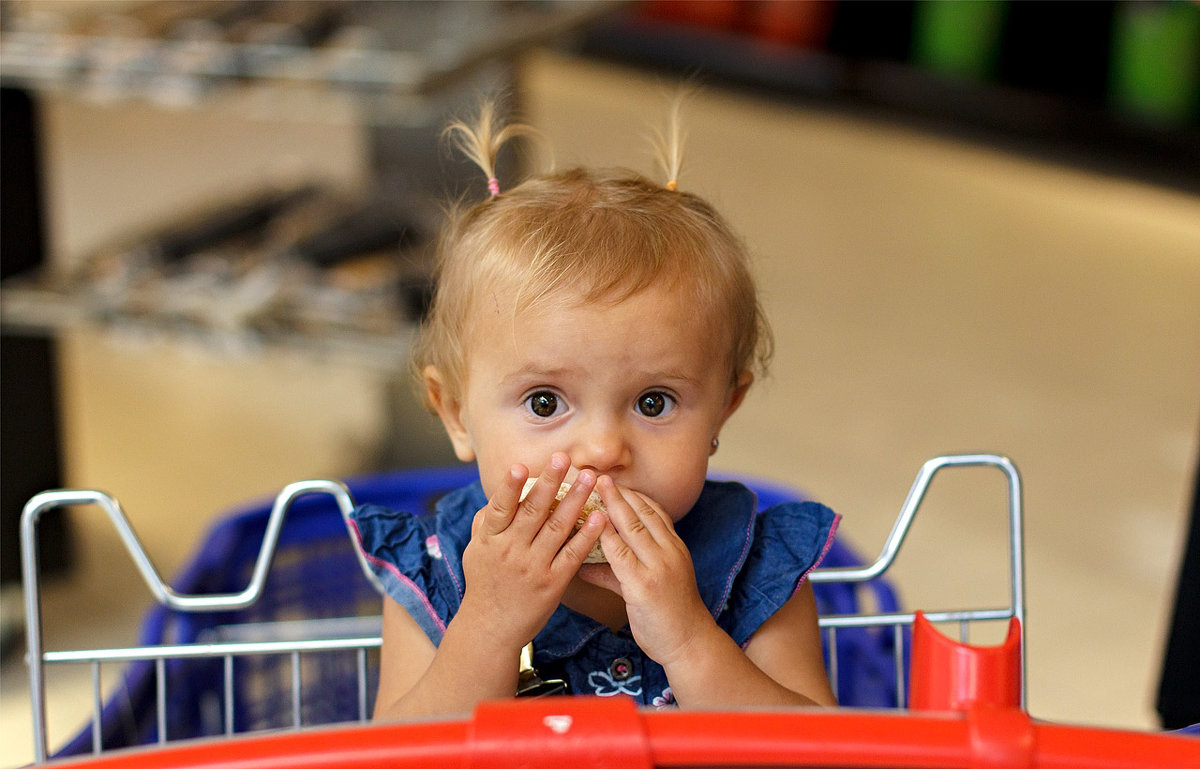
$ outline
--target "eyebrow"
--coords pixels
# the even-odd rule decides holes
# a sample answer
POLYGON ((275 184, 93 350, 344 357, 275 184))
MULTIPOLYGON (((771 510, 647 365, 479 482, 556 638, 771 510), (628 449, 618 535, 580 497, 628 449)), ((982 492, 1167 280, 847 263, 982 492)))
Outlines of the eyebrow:
POLYGON ((544 367, 537 365, 532 365, 517 370, 502 377, 499 381, 502 385, 514 381, 528 379, 539 379, 544 378, 548 379, 563 375, 569 370, 562 367, 544 367))
MULTIPOLYGON (((551 379, 570 373, 570 369, 564 367, 532 365, 506 375, 498 381, 501 386, 524 379, 551 379)), ((659 370, 636 375, 641 379, 645 379, 653 382, 680 383, 698 387, 702 382, 698 378, 670 372, 665 370, 659 370)))
POLYGON ((675 374, 664 371, 650 373, 647 377, 654 381, 681 382, 694 386, 700 385, 700 380, 696 378, 679 374, 675 374))

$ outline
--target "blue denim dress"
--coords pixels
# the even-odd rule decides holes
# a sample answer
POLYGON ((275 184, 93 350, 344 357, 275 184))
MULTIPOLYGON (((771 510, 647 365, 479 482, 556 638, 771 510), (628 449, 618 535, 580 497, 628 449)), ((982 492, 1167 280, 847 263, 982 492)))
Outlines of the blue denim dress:
MULTIPOLYGON (((756 495, 740 483, 707 481, 695 507, 676 524, 676 531, 690 551, 702 599, 718 623, 739 645, 745 646, 755 631, 795 593, 807 573, 816 567, 832 543, 839 517, 825 506, 811 502, 782 503, 756 514, 756 495)), ((391 597, 404 607, 437 646, 465 591, 461 556, 470 538, 472 518, 488 501, 477 482, 447 495, 437 505, 435 513, 413 514, 363 504, 352 515, 363 553, 391 597)), ((628 695, 642 705, 664 707, 675 704, 663 668, 640 651, 627 626, 617 632, 590 618, 560 605, 534 641, 534 664, 544 677, 560 677, 567 681, 573 694, 628 695)))

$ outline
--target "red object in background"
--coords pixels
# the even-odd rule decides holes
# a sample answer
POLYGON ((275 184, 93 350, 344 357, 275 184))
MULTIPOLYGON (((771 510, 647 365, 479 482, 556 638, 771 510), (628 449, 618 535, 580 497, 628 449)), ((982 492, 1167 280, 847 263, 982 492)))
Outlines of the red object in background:
POLYGON ((694 26, 731 32, 737 31, 740 27, 743 14, 753 3, 736 0, 646 0, 641 6, 642 16, 694 26))
POLYGON ((815 49, 825 49, 836 6, 834 0, 763 0, 746 4, 754 7, 751 11, 751 32, 760 39, 796 47, 815 49))
POLYGON ((830 31, 836 6, 835 0, 647 0, 639 6, 643 17, 798 47, 811 48, 824 48, 830 31))
POLYGON ((909 705, 912 710, 964 710, 982 706, 1013 709, 1021 708, 1021 628, 1018 618, 1011 619, 1007 637, 1001 645, 988 647, 973 646, 950 639, 935 628, 919 610, 915 615, 913 626, 909 705))

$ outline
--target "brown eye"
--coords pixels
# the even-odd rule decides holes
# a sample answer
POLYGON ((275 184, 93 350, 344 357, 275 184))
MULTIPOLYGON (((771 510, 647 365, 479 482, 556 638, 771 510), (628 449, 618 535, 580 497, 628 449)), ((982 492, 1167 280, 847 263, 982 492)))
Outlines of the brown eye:
POLYGON ((558 411, 559 399, 554 393, 546 391, 540 391, 531 395, 527 400, 527 405, 530 411, 535 415, 541 418, 548 418, 553 416, 558 411))
POLYGON ((639 397, 636 406, 638 412, 644 416, 653 418, 662 416, 670 411, 674 404, 674 400, 668 395, 664 393, 655 391, 646 393, 639 397))

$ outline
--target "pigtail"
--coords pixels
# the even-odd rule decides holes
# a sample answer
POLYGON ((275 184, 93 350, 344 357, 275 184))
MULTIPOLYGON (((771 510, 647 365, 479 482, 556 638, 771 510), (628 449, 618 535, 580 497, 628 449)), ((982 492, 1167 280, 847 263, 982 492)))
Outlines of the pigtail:
POLYGON ((481 106, 475 126, 461 120, 454 120, 444 130, 443 135, 449 137, 457 149, 478 166, 486 176, 490 197, 498 195, 500 191, 499 183, 496 176, 496 161, 500 148, 512 138, 522 135, 535 135, 536 131, 530 126, 518 123, 502 125, 496 106, 492 101, 484 101, 481 106))
POLYGON ((681 114, 684 101, 689 95, 689 91, 681 89, 674 94, 669 105, 666 129, 655 129, 654 145, 658 162, 667 180, 664 185, 669 190, 676 191, 682 164, 683 148, 686 136, 682 128, 681 114))

